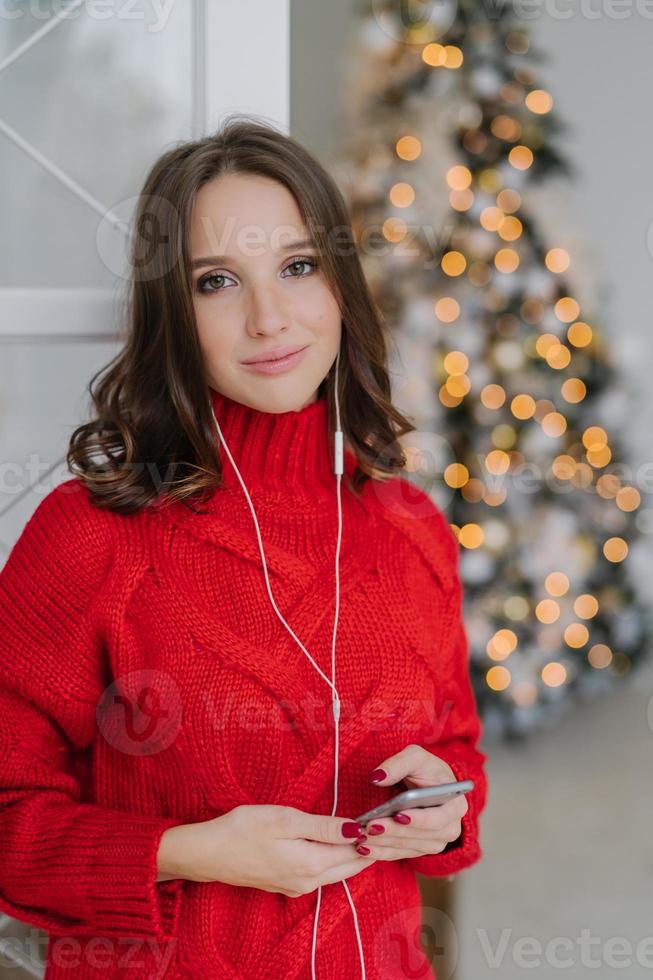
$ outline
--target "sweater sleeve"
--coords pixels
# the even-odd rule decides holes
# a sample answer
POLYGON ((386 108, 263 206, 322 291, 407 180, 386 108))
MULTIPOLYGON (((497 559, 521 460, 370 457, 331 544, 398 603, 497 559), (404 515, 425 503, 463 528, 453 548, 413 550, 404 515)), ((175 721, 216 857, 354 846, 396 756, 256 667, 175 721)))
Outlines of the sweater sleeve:
POLYGON ((444 612, 444 628, 442 642, 434 656, 439 658, 434 670, 443 681, 439 686, 439 694, 433 717, 432 731, 421 740, 423 747, 445 761, 453 770, 456 780, 473 779, 475 788, 466 795, 468 809, 461 821, 461 835, 438 854, 403 859, 413 870, 427 876, 450 876, 477 862, 483 854, 479 840, 479 818, 487 799, 486 755, 478 747, 482 728, 469 672, 469 644, 462 613, 463 590, 459 572, 459 546, 445 517, 438 511, 426 523, 438 537, 438 550, 448 567, 448 586, 444 612))
POLYGON ((168 937, 175 923, 180 878, 157 883, 156 855, 162 831, 181 822, 171 817, 125 811, 81 801, 82 789, 75 775, 75 755, 89 748, 96 734, 96 707, 107 683, 97 620, 92 617, 93 603, 112 563, 108 515, 92 506, 82 483, 74 479, 59 485, 41 500, 12 549, 0 575, 0 880, 0 911, 54 934, 90 934, 168 937))

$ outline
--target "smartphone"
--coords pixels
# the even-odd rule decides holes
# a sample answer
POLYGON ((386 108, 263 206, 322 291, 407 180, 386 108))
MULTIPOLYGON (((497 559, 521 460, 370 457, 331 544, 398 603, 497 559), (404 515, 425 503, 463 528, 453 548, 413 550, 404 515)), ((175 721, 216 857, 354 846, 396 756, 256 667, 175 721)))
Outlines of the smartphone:
POLYGON ((365 824, 371 820, 393 815, 402 810, 410 808, 421 808, 442 805, 458 795, 471 791, 474 787, 474 781, 469 779, 460 781, 445 783, 430 787, 412 788, 401 792, 397 795, 356 818, 356 823, 365 824))

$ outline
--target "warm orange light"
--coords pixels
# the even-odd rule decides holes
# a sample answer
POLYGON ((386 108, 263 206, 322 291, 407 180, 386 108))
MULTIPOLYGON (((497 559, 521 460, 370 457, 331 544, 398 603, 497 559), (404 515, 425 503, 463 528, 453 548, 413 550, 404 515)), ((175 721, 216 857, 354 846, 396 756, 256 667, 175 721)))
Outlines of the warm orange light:
POLYGON ((454 322, 458 317, 460 313, 460 305, 454 298, 448 297, 442 297, 435 303, 435 311, 436 315, 441 322, 448 323, 454 322))
POLYGON ((467 264, 464 255, 458 251, 451 251, 444 254, 441 261, 441 268, 445 274, 453 277, 461 275, 465 270, 467 264))
POLYGON ((481 213, 479 219, 481 226, 486 230, 496 232, 505 220, 505 215, 498 207, 492 206, 487 206, 481 213))
POLYGON ((494 257, 494 262, 498 271, 505 273, 512 273, 519 267, 520 261, 518 253, 513 248, 503 248, 498 250, 494 257))
POLYGON ((523 229, 522 222, 517 218, 513 216, 507 216, 498 229, 498 233, 501 238, 506 241, 515 241, 521 236, 523 229))
POLYGON ((535 411, 535 400, 529 394, 519 394, 512 399, 510 407, 512 413, 516 418, 524 420, 532 417, 535 411))
POLYGON ((493 690, 498 691, 504 690, 510 685, 511 677, 510 671, 505 666, 493 666, 487 670, 485 677, 487 685, 493 690))
POLYGON ((581 623, 573 623, 568 625, 564 631, 564 639, 568 646, 575 648, 579 648, 585 645, 589 639, 589 632, 586 626, 581 623))
POLYGON ((528 94, 525 99, 525 103, 531 112, 538 114, 545 114, 549 112, 553 105, 553 99, 551 95, 548 91, 541 89, 535 89, 528 94))
POLYGON ((464 374, 469 366, 469 361, 467 357, 463 352, 457 351, 451 351, 444 357, 444 367, 447 372, 452 375, 460 375, 464 374))
POLYGON ((453 397, 460 398, 464 397, 469 391, 471 388, 471 382, 468 376, 462 373, 461 375, 449 376, 445 382, 445 386, 447 390, 453 397))
POLYGON ((418 158, 422 151, 422 145, 420 140, 414 136, 402 136, 397 142, 395 147, 397 156, 406 161, 412 161, 418 158))
POLYGON ((460 191, 451 190, 449 194, 449 202, 452 208, 459 212, 464 212, 470 209, 474 201, 474 194, 469 188, 468 189, 460 191))
POLYGON ((597 426, 591 426, 586 429, 583 434, 582 439, 583 444, 587 449, 594 450, 600 449, 607 444, 608 438, 604 428, 597 426))
POLYGON ((384 221, 382 228, 383 234, 388 242, 396 243, 403 240, 407 233, 407 225, 401 218, 395 217, 390 217, 384 221))
POLYGON ((552 464, 552 471, 557 478, 563 480, 569 480, 573 477, 577 467, 576 461, 570 456, 566 454, 562 454, 555 458, 552 464))
POLYGON ((591 327, 583 321, 579 321, 570 325, 567 331, 567 336, 570 343, 574 346, 580 348, 584 347, 590 344, 593 335, 591 327))
POLYGON ((597 613, 599 608, 599 604, 596 598, 592 595, 587 593, 578 596, 574 603, 574 612, 582 619, 592 619, 597 613))
POLYGON ((565 595, 569 589, 569 580, 567 574, 560 572, 553 572, 548 574, 544 583, 546 591, 551 595, 559 597, 565 595))
POLYGON ((439 400, 446 408, 453 408, 458 406, 463 401, 462 396, 455 396, 451 394, 445 385, 442 385, 439 391, 439 400))
POLYGON ((544 599, 537 603, 535 610, 535 615, 540 622, 547 624, 557 621, 560 615, 560 608, 558 603, 552 599, 544 599))
POLYGON ((510 463, 510 458, 508 454, 501 450, 491 450, 485 458, 485 466, 488 471, 494 475, 501 475, 508 471, 510 463))
POLYGON ((607 539, 603 546, 603 553, 607 560, 616 563, 623 561, 628 553, 628 546, 625 540, 619 537, 614 537, 607 539))
POLYGON ((548 351, 553 347, 560 346, 559 339, 553 334, 549 333, 545 333, 540 335, 537 339, 535 346, 537 352, 542 358, 546 358, 548 351))
POLYGON ((502 211, 507 214, 513 213, 518 210, 521 205, 521 196, 517 191, 510 189, 502 189, 497 196, 497 204, 502 211))
POLYGON ((455 488, 461 488, 469 481, 469 471, 465 465, 458 463, 452 463, 447 466, 444 472, 444 479, 448 486, 455 488))
POLYGON ((563 297, 556 302, 554 309, 556 315, 563 323, 569 323, 578 317, 580 310, 578 302, 571 297, 563 297))
POLYGON ((569 378, 561 385, 561 393, 565 400, 572 404, 578 403, 585 398, 587 389, 585 384, 580 378, 569 378))
POLYGON ((422 58, 425 63, 433 67, 445 66, 447 56, 446 55, 444 46, 438 43, 428 43, 422 51, 422 58))
POLYGON ((566 668, 558 662, 553 661, 545 665, 541 672, 542 681, 549 687, 558 687, 565 683, 567 676, 566 668))
POLYGON ((470 186, 472 179, 472 172, 465 166, 457 165, 450 168, 447 172, 446 179, 448 184, 452 189, 460 191, 464 190, 470 186))
POLYGON ((636 510, 640 506, 641 500, 641 496, 638 490, 634 487, 630 486, 626 486, 619 490, 616 496, 616 501, 617 505, 622 511, 629 512, 636 510))
POLYGON ((586 454, 588 462, 592 466, 596 468, 601 468, 607 465, 610 461, 612 457, 612 453, 608 445, 595 448, 588 449, 586 454))
POLYGON ((608 646, 604 644, 595 644, 590 649, 588 653, 588 660, 592 666, 598 669, 603 669, 609 665, 613 658, 612 652, 608 646))
POLYGON ((415 192, 413 187, 409 184, 405 182, 398 182, 392 186, 389 193, 389 197, 391 202, 394 206, 404 208, 409 206, 415 201, 415 192))
POLYGON ((471 549, 478 547, 482 544, 484 536, 482 528, 477 523, 468 523, 461 527, 459 535, 459 542, 464 548, 471 549))
POLYGON ((504 403, 506 398, 506 394, 504 390, 500 385, 494 384, 487 384, 482 390, 480 396, 481 401, 484 406, 489 409, 499 409, 504 403))
POLYGON ((546 351, 545 358, 550 367, 557 370, 561 370, 565 368, 569 365, 571 358, 571 353, 567 347, 559 343, 549 345, 546 351))
POLYGON ((532 151, 527 146, 519 145, 512 148, 508 156, 508 160, 513 167, 518 170, 525 170, 532 166, 534 158, 532 151))
POLYGON ((551 248, 546 254, 545 259, 545 263, 549 271, 558 274, 565 272, 570 267, 570 257, 567 251, 562 248, 551 248))
POLYGON ((518 641, 516 634, 510 629, 503 628, 496 631, 490 642, 495 653, 499 655, 497 659, 503 659, 508 656, 516 649, 518 641))
POLYGON ((542 420, 542 429, 547 436, 554 438, 561 436, 566 431, 567 423, 565 418, 561 413, 553 412, 547 414, 542 420))

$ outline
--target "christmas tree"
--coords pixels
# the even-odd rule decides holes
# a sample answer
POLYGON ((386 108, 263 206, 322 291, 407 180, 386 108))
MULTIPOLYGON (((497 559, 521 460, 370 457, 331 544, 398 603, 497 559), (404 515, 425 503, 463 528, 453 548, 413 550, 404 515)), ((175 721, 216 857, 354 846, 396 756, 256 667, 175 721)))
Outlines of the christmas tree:
POLYGON ((616 438, 626 423, 627 401, 595 311, 583 309, 574 294, 569 250, 544 238, 528 194, 552 174, 574 174, 555 142, 564 129, 554 113, 552 94, 538 85, 536 66, 543 58, 532 46, 526 27, 507 4, 376 2, 361 6, 342 114, 343 142, 337 172, 349 200, 366 275, 395 343, 393 373, 406 381, 394 394, 400 408, 415 421, 416 431, 402 438, 409 478, 427 490, 445 513, 459 542, 472 679, 487 738, 518 737, 554 721, 576 701, 610 689, 647 650, 653 626, 634 587, 628 556, 638 544, 637 513, 642 498, 616 438))

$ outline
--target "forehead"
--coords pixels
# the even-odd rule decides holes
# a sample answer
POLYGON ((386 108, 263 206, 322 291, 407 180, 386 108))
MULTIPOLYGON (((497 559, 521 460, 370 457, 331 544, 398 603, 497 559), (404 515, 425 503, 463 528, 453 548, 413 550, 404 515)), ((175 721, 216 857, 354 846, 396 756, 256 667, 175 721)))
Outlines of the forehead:
POLYGON ((292 193, 282 184, 268 177, 245 174, 223 174, 206 183, 197 194, 192 210, 190 226, 190 242, 192 252, 195 256, 209 252, 233 255, 245 252, 254 244, 278 251, 290 240, 308 237, 307 230, 302 214, 292 193))

